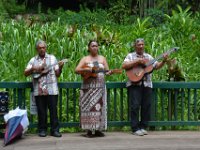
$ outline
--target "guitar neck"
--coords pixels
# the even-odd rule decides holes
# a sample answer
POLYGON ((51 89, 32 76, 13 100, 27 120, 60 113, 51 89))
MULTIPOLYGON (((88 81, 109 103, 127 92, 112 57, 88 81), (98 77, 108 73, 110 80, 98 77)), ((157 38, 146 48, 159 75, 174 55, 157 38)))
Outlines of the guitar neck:
POLYGON ((96 70, 95 74, 96 73, 100 73, 101 72, 105 73, 111 71, 113 72, 111 73, 122 73, 122 70, 121 69, 117 69, 107 70, 99 69, 101 70, 96 70))
POLYGON ((55 66, 56 65, 60 62, 64 62, 64 63, 68 61, 67 59, 63 59, 63 60, 57 62, 48 66, 47 65, 47 69, 51 69, 50 68, 55 66))
POLYGON ((53 64, 52 64, 46 67, 48 68, 46 68, 47 70, 53 67, 58 64, 58 62, 53 64))
POLYGON ((105 73, 109 71, 110 70, 106 70, 100 69, 99 70, 95 70, 95 73, 102 73, 100 72, 105 73))
POLYGON ((154 59, 148 62, 145 66, 147 67, 153 64, 160 59, 163 58, 163 54, 167 54, 168 55, 173 52, 178 50, 178 48, 173 48, 164 53, 160 55, 154 59))

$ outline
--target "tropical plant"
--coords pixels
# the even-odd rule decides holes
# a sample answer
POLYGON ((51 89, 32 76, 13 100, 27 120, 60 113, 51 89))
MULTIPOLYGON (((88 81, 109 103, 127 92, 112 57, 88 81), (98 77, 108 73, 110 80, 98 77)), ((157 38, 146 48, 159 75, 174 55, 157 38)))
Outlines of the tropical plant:
POLYGON ((111 3, 111 7, 109 9, 109 13, 108 15, 114 22, 119 23, 123 23, 121 24, 125 23, 126 16, 127 17, 132 14, 131 13, 130 5, 127 4, 126 0, 118 0, 115 2, 111 3))

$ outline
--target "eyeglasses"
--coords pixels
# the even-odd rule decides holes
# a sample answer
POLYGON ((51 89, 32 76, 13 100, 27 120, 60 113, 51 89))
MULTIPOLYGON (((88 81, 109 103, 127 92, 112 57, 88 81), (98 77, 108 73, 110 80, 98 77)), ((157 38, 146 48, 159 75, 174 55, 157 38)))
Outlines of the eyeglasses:
POLYGON ((142 42, 144 42, 144 39, 142 38, 137 38, 135 41, 135 43, 142 42))

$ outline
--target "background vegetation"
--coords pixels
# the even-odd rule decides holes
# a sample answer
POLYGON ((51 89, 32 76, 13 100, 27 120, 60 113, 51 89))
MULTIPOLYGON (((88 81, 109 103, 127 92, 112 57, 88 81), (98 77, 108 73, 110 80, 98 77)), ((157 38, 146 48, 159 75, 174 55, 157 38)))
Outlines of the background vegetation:
MULTIPOLYGON (((136 15, 130 15, 126 9, 122 9, 122 1, 118 1, 108 9, 97 9, 92 11, 86 8, 78 12, 68 11, 61 9, 53 11, 49 9, 47 13, 43 13, 38 10, 38 14, 28 14, 30 13, 11 15, 2 15, 0 26, 0 63, 1 69, 0 73, 1 77, 1 81, 25 81, 30 79, 23 77, 23 71, 29 59, 36 54, 35 44, 38 39, 42 39, 46 41, 48 45, 48 52, 54 54, 58 59, 69 58, 70 62, 65 66, 60 81, 78 81, 82 80, 79 76, 75 75, 74 70, 81 57, 87 54, 87 44, 90 39, 97 39, 100 44, 100 53, 106 57, 111 68, 120 68, 125 56, 132 50, 132 42, 135 38, 142 37, 146 40, 146 51, 153 55, 155 57, 173 47, 180 47, 179 51, 171 56, 176 58, 178 64, 181 69, 186 81, 199 81, 200 75, 197 65, 199 64, 199 55, 198 51, 199 47, 199 12, 192 13, 190 7, 184 9, 177 4, 176 8, 169 14, 160 13, 160 10, 156 9, 148 9, 149 15, 146 17, 140 17, 136 15), (11 16, 11 19, 5 19, 6 17, 11 16)), ((166 68, 154 73, 154 81, 166 81, 168 78, 167 68, 166 68)), ((121 75, 115 75, 106 79, 109 81, 126 81, 125 73, 121 75)))

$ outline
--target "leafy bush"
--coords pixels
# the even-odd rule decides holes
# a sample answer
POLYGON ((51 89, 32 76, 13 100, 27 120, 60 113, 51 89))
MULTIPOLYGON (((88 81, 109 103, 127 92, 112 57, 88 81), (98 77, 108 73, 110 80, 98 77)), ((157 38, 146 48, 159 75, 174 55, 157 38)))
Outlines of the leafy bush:
POLYGON ((24 13, 26 9, 25 8, 25 4, 17 5, 16 0, 2 0, 0 3, 1 3, 0 7, 2 4, 4 11, 5 9, 6 14, 7 13, 12 17, 14 14, 19 13, 24 13))
POLYGON ((149 21, 151 22, 152 26, 159 26, 163 23, 165 22, 165 16, 163 11, 159 9, 147 9, 146 12, 147 16, 151 18, 150 19, 149 21))
MULTIPOLYGON (((146 51, 153 55, 155 57, 159 55, 172 47, 180 47, 179 52, 172 54, 171 58, 176 57, 177 62, 182 65, 181 66, 185 75, 186 81, 198 81, 200 78, 199 70, 194 66, 199 64, 199 54, 197 51, 199 48, 199 19, 198 15, 193 17, 189 12, 189 8, 183 11, 179 6, 179 11, 174 12, 172 16, 168 15, 165 23, 155 26, 152 25, 151 17, 146 18, 144 19, 138 18, 131 24, 122 25, 114 23, 107 18, 106 11, 99 10, 94 12, 88 11, 78 13, 60 10, 55 13, 50 11, 48 16, 43 14, 32 16, 30 20, 25 19, 19 20, 10 20, 5 22, 1 22, 0 27, 0 42, 1 46, 0 61, 0 65, 2 69, 0 73, 2 81, 24 81, 28 80, 23 75, 23 71, 29 59, 35 55, 35 43, 38 39, 42 39, 46 41, 48 45, 48 52, 56 55, 58 59, 66 58, 70 58, 70 62, 66 66, 60 79, 60 81, 80 81, 82 77, 75 75, 74 70, 81 57, 87 54, 87 44, 90 39, 97 39, 100 44, 100 53, 106 57, 111 68, 120 68, 124 58, 132 49, 132 41, 136 38, 141 37, 145 38, 146 44, 146 51), (48 18, 43 20, 43 16, 48 18)), ((154 73, 154 81, 167 80, 165 68, 154 73)), ((125 73, 120 75, 115 75, 107 78, 108 81, 126 81, 125 73)))
POLYGON ((114 22, 124 24, 126 22, 128 21, 125 19, 129 18, 127 17, 131 15, 131 9, 129 4, 128 6, 128 3, 124 0, 118 0, 115 2, 111 3, 111 8, 110 6, 108 15, 114 22))

